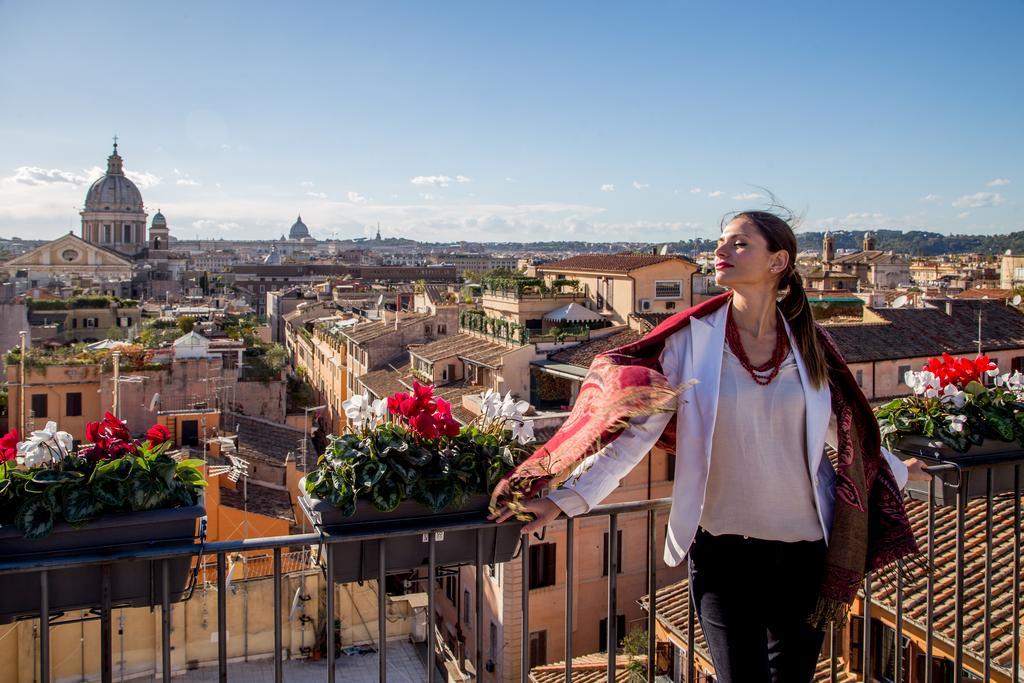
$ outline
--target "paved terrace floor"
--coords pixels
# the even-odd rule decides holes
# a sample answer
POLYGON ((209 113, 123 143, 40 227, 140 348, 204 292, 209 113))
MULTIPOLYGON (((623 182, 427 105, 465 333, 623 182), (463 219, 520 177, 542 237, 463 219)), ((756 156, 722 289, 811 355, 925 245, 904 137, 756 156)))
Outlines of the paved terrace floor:
MULTIPOLYGON (((387 643, 387 681, 399 683, 423 683, 426 679, 426 644, 413 644, 404 640, 392 640, 387 643)), ((336 680, 345 683, 374 683, 378 680, 377 653, 349 655, 340 654, 336 661, 336 680)), ((301 659, 283 661, 283 679, 288 683, 322 683, 327 680, 327 665, 325 660, 316 661, 301 659)), ((274 666, 271 658, 254 662, 228 663, 228 680, 246 683, 274 683, 274 666)), ((189 671, 183 675, 174 677, 175 681, 191 683, 216 683, 218 679, 218 667, 212 666, 189 671)))

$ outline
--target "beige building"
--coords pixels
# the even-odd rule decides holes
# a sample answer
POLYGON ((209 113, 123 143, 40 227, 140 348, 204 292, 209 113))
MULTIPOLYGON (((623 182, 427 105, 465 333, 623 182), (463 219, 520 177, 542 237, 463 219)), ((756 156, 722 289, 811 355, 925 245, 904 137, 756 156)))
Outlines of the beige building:
POLYGON ((698 271, 697 265, 688 259, 678 255, 626 254, 609 255, 587 254, 537 266, 537 274, 550 284, 558 280, 576 280, 591 309, 605 316, 618 325, 625 324, 630 315, 640 313, 676 312, 692 306, 692 278, 698 271))
POLYGON ((875 249, 875 236, 871 233, 865 233, 862 251, 835 256, 834 238, 827 230, 823 240, 822 259, 822 270, 831 273, 838 273, 856 276, 858 283, 862 286, 869 286, 877 288, 893 288, 911 283, 910 261, 904 256, 875 249))
POLYGON ((45 341, 63 344, 78 342, 95 342, 106 339, 131 341, 141 326, 141 309, 137 301, 116 299, 112 297, 75 297, 68 299, 51 299, 27 302, 31 340, 36 343, 45 341))
POLYGON ((1006 289, 1011 289, 1021 284, 1024 284, 1024 255, 1017 255, 1007 254, 1002 257, 1000 268, 1000 287, 1006 289))
POLYGON ((31 287, 45 286, 52 281, 70 281, 86 279, 102 282, 128 280, 132 278, 132 261, 109 248, 87 242, 69 233, 29 252, 5 262, 4 268, 11 278, 22 277, 27 278, 31 287))

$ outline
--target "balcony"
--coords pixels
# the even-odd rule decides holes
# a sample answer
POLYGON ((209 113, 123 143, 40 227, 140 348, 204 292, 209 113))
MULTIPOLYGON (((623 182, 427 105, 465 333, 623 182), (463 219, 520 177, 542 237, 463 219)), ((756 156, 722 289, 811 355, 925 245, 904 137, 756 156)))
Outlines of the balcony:
MULTIPOLYGON (((484 601, 475 599, 458 622, 472 628, 473 637, 460 644, 461 656, 444 645, 444 631, 428 620, 423 645, 396 640, 388 629, 397 608, 437 615, 446 595, 436 580, 455 581, 452 571, 435 563, 437 532, 428 518, 419 528, 331 535, 318 533, 196 544, 120 549, 110 553, 0 561, 0 576, 27 572, 37 575, 43 614, 48 612, 52 572, 67 568, 135 562, 154 563, 158 637, 150 645, 148 666, 138 665, 138 643, 134 643, 135 670, 125 671, 124 611, 110 604, 110 571, 102 572, 107 603, 77 619, 50 613, 48 629, 32 623, 32 645, 22 644, 20 656, 33 658, 38 666, 7 667, 0 680, 54 680, 72 676, 110 681, 130 675, 196 681, 267 677, 334 681, 439 680, 461 668, 469 672, 464 680, 492 680, 484 643, 484 601), (345 590, 324 590, 325 576, 333 576, 333 553, 318 552, 326 546, 423 534, 430 562, 412 582, 427 590, 401 597, 383 571, 366 583, 376 603, 362 617, 360 637, 367 647, 325 647, 325 643, 340 642, 339 630, 353 625, 345 590), (163 566, 178 557, 192 557, 198 570, 190 601, 172 605, 163 566), (55 639, 82 646, 81 672, 75 669, 78 650, 54 649, 55 639)), ((848 625, 827 634, 814 681, 876 680, 903 682, 954 680, 953 672, 964 672, 958 680, 1019 681, 1020 675, 1021 499, 1021 460, 1019 450, 1014 457, 989 458, 967 468, 933 467, 930 492, 906 500, 914 529, 935 571, 908 584, 867 576, 848 625), (939 505, 938 491, 949 491, 950 479, 958 483, 951 504, 939 505), (967 498, 971 480, 983 482, 981 495, 967 498)), ((504 590, 518 589, 519 608, 505 611, 502 647, 518 654, 517 666, 506 668, 501 679, 543 683, 574 680, 645 681, 707 681, 714 670, 690 605, 686 580, 657 588, 658 531, 664 523, 670 499, 601 505, 583 516, 563 521, 567 552, 559 581, 564 581, 564 648, 531 665, 530 595, 537 572, 531 572, 531 538, 523 536, 517 557, 503 567, 504 590), (579 629, 594 627, 573 619, 574 609, 598 596, 575 594, 573 578, 577 570, 574 535, 594 518, 606 519, 608 534, 605 615, 620 614, 618 528, 626 515, 646 515, 647 548, 646 594, 634 597, 645 610, 646 652, 635 657, 623 652, 583 653, 572 647, 579 629)), ((477 533, 475 583, 454 588, 484 596, 485 552, 477 533)), ((609 619, 606 643, 619 643, 623 636, 617 619, 609 619)), ((483 521, 445 528, 481 530, 494 524, 483 521)), ((387 545, 380 543, 378 567, 385 567, 387 545)), ((11 631, 0 625, 0 644, 11 631)))

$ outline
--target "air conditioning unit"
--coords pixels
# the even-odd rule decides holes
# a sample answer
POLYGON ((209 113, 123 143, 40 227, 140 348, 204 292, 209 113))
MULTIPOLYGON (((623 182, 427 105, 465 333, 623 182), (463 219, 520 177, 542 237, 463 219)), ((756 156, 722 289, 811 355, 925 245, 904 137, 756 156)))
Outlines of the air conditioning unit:
POLYGON ((640 303, 640 307, 642 311, 649 311, 651 308, 651 301, 648 299, 641 299, 640 303))

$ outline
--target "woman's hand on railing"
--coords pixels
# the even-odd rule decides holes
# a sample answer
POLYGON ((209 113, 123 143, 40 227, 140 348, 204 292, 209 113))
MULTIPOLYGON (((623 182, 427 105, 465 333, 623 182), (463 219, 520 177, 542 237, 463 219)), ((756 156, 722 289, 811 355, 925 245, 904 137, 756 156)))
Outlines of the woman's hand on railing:
MULTIPOLYGON (((522 528, 522 533, 526 534, 536 532, 541 530, 560 515, 562 511, 554 502, 546 498, 539 498, 525 502, 522 506, 525 511, 534 515, 534 519, 522 528)), ((501 523, 510 518, 516 514, 505 505, 496 513, 489 515, 488 519, 501 523)))
POLYGON ((924 470, 924 464, 916 458, 912 457, 903 461, 908 470, 908 481, 929 482, 933 476, 924 470))

